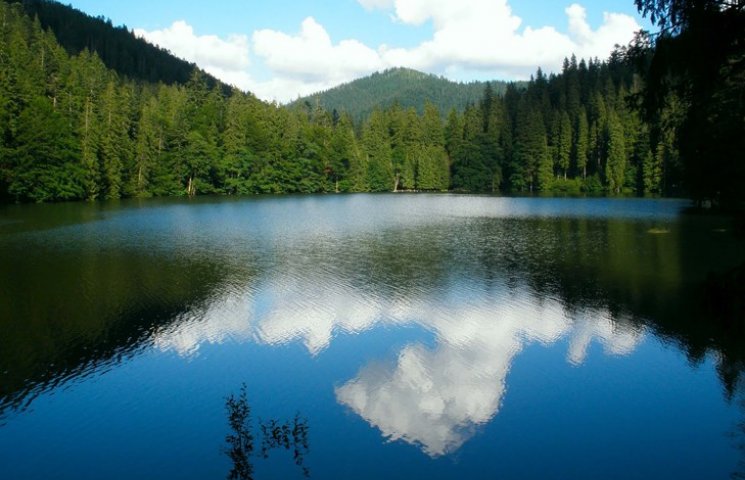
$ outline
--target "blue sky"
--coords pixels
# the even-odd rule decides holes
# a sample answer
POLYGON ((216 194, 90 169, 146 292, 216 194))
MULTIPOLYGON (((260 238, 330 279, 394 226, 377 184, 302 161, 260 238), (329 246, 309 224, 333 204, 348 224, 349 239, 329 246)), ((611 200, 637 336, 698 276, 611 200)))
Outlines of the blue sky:
POLYGON ((569 55, 606 57, 615 43, 626 44, 636 28, 651 28, 638 14, 631 0, 558 1, 554 0, 390 0, 278 0, 272 1, 228 0, 212 3, 169 0, 148 1, 138 0, 70 0, 73 6, 95 16, 102 15, 117 25, 124 24, 146 38, 199 65, 214 75, 268 100, 286 101, 389 67, 404 66, 442 75, 457 81, 527 78, 539 66, 548 72, 558 69, 563 58, 569 55))

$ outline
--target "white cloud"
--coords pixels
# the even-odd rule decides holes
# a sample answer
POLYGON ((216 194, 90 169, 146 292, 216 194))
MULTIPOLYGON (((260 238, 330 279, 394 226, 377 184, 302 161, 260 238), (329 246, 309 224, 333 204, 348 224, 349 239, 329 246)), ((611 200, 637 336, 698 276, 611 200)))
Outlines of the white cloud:
POLYGON ((250 90, 263 99, 284 102, 387 68, 401 66, 447 75, 458 71, 456 80, 468 80, 475 76, 508 79, 525 79, 540 66, 546 71, 558 71, 564 58, 569 56, 606 58, 615 44, 626 44, 640 27, 633 17, 618 13, 605 13, 602 24, 594 29, 588 24, 586 9, 577 3, 566 8, 567 34, 552 26, 535 27, 523 25, 522 19, 515 15, 507 0, 357 0, 364 9, 390 11, 394 21, 414 28, 430 21, 434 32, 430 38, 411 48, 382 45, 368 46, 355 39, 333 40, 326 28, 311 17, 305 18, 296 34, 267 29, 254 31, 251 36, 235 34, 223 39, 213 35, 198 35, 190 25, 183 21, 174 22, 169 28, 154 31, 136 30, 136 34, 198 65, 222 80, 245 90, 250 90), (262 66, 268 71, 267 80, 258 81, 254 69, 262 66))
POLYGON ((575 3, 566 9, 569 27, 567 35, 550 26, 536 28, 529 26, 522 27, 522 20, 514 14, 507 0, 462 0, 455 2, 444 0, 397 0, 390 2, 358 0, 366 8, 393 8, 396 19, 405 24, 416 26, 431 20, 434 30, 432 38, 411 49, 393 48, 380 50, 383 60, 387 65, 398 65, 443 73, 455 70, 489 71, 495 76, 505 78, 527 78, 539 66, 548 71, 558 71, 565 57, 575 54, 579 57, 607 57, 615 44, 624 44, 631 40, 634 33, 641 28, 633 17, 616 13, 605 13, 603 24, 594 31, 587 22, 585 8, 575 3))
POLYGON ((332 86, 375 71, 385 67, 378 53, 356 40, 343 40, 336 44, 333 43, 327 31, 313 17, 308 17, 302 23, 300 32, 294 35, 272 30, 261 30, 254 32, 252 39, 256 55, 262 57, 266 65, 278 78, 306 83, 332 86))
POLYGON ((136 29, 135 34, 158 46, 170 50, 173 54, 186 60, 195 63, 209 73, 228 83, 244 89, 249 88, 252 83, 248 70, 251 64, 249 40, 246 35, 231 35, 226 39, 222 39, 214 35, 197 35, 192 26, 181 20, 173 23, 170 27, 160 30, 148 31, 141 29, 136 29))
POLYGON ((381 9, 386 9, 390 8, 394 6, 394 0, 357 0, 364 8, 368 10, 381 9))
POLYGON ((631 40, 635 32, 641 28, 633 17, 617 13, 605 13, 603 23, 595 29, 589 25, 585 8, 575 3, 566 9, 568 33, 563 33, 551 26, 537 28, 523 25, 523 21, 513 13, 510 3, 505 0, 357 0, 366 10, 391 10, 394 21, 414 27, 431 21, 433 29, 432 37, 412 48, 399 48, 383 44, 374 49, 356 40, 343 40, 335 43, 325 28, 310 16, 304 20, 298 33, 293 35, 273 30, 259 30, 252 35, 254 54, 262 59, 274 76, 270 81, 252 86, 259 97, 284 101, 331 87, 381 69, 402 66, 446 75, 459 71, 457 80, 466 80, 476 72, 482 77, 487 73, 491 78, 526 79, 540 66, 546 71, 559 71, 565 57, 575 54, 581 58, 606 58, 616 44, 624 44, 631 40))
POLYGON ((276 76, 272 79, 260 82, 252 81, 247 89, 258 97, 266 101, 282 103, 286 103, 294 100, 302 96, 308 95, 325 90, 344 82, 335 82, 330 80, 308 81, 296 78, 276 76))
POLYGON ((486 423, 498 412, 506 387, 505 381, 515 350, 514 339, 504 338, 504 345, 489 345, 490 349, 476 348, 472 351, 462 351, 446 344, 435 350, 430 350, 418 343, 403 348, 392 368, 374 364, 361 370, 356 378, 336 389, 337 400, 380 430, 384 437, 392 441, 401 440, 420 446, 426 454, 435 457, 455 451, 472 436, 476 426, 486 423))
POLYGON ((410 314, 418 311, 422 316, 416 320, 437 333, 438 343, 436 349, 429 349, 420 344, 409 345, 400 352, 394 366, 374 365, 363 368, 355 378, 336 389, 337 400, 365 419, 391 441, 402 440, 418 446, 427 454, 434 457, 454 452, 474 434, 476 427, 490 421, 498 412, 507 388, 506 378, 514 358, 528 340, 556 341, 569 327, 569 321, 555 304, 540 305, 519 301, 509 307, 484 299, 478 304, 445 306, 422 312, 429 302, 423 301, 404 309, 410 314))
POLYGON ((592 58, 590 57, 606 58, 616 44, 625 45, 633 38, 633 34, 642 28, 633 17, 622 14, 605 12, 603 16, 603 23, 598 29, 593 31, 587 22, 587 16, 585 8, 578 4, 573 4, 565 10, 569 21, 569 34, 575 46, 574 52, 579 57, 592 58))

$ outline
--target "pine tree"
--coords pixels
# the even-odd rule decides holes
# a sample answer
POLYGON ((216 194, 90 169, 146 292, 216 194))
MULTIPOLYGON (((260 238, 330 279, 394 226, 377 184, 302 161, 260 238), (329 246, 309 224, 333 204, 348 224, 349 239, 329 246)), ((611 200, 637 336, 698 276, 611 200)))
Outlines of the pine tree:
POLYGON ((625 141, 623 127, 616 113, 611 110, 607 128, 607 159, 607 175, 608 187, 610 191, 617 194, 621 192, 624 184, 625 174, 627 163, 625 141))
POLYGON ((563 175, 565 181, 568 177, 568 173, 570 165, 572 146, 573 133, 568 112, 563 112, 560 119, 560 129, 558 145, 558 166, 563 175))
POLYGON ((249 122, 250 110, 249 99, 241 95, 234 95, 228 100, 226 108, 225 126, 222 136, 223 160, 219 167, 220 188, 223 192, 229 194, 246 194, 251 192, 249 181, 249 176, 253 168, 253 159, 254 155, 249 145, 248 133, 250 129, 249 122))
POLYGON ((660 193, 662 186, 661 182, 662 178, 662 166, 664 159, 664 146, 660 144, 656 155, 649 151, 647 153, 644 158, 643 165, 643 181, 645 193, 660 193))
POLYGON ((76 160, 79 154, 75 140, 64 118, 54 110, 49 100, 37 97, 21 113, 18 119, 18 128, 14 140, 14 148, 9 152, 12 159, 12 173, 9 184, 9 194, 19 200, 28 200, 38 202, 75 199, 82 198, 84 194, 84 172, 76 160))
POLYGON ((131 155, 131 145, 129 136, 131 115, 128 89, 118 87, 114 81, 110 80, 102 93, 101 104, 101 117, 98 123, 101 127, 100 138, 100 148, 99 155, 102 173, 102 185, 104 189, 106 198, 113 199, 120 198, 123 194, 125 179, 124 180, 125 166, 130 163, 131 155))
POLYGON ((154 168, 158 161, 162 148, 162 142, 158 133, 160 128, 158 117, 158 101, 154 95, 144 100, 139 117, 139 121, 137 125, 135 139, 135 153, 133 169, 128 190, 129 195, 143 197, 150 195, 150 177, 154 168))
POLYGON ((483 115, 478 107, 472 106, 466 110, 464 116, 463 141, 455 156, 452 160, 452 185, 454 189, 472 192, 483 192, 491 190, 492 180, 492 175, 487 166, 483 144, 484 135, 483 128, 483 115))
POLYGON ((389 135, 388 126, 383 111, 375 110, 365 125, 363 130, 362 143, 367 166, 367 183, 370 190, 375 192, 392 191, 398 187, 398 183, 395 177, 392 161, 393 154, 389 135))
POLYGON ((574 163, 578 172, 581 174, 583 179, 587 177, 587 168, 588 158, 587 154, 589 146, 589 129, 587 117, 585 110, 582 109, 579 115, 575 132, 575 139, 573 147, 573 153, 574 163))
POLYGON ((406 111, 404 124, 401 138, 403 154, 403 161, 401 166, 400 181, 399 189, 412 190, 418 188, 418 177, 420 166, 420 156, 423 143, 423 130, 420 119, 415 109, 411 108, 406 111))
POLYGON ((551 163, 551 159, 548 151, 546 130, 541 113, 535 106, 531 105, 527 98, 523 98, 519 104, 517 122, 516 126, 512 172, 510 180, 512 187, 518 191, 533 191, 536 187, 547 188, 549 176, 553 178, 553 173, 548 173, 551 163), (542 177, 538 179, 539 169, 542 177))
POLYGON ((367 191, 366 174, 360 164, 358 147, 351 118, 346 114, 342 114, 335 123, 331 143, 330 163, 332 176, 334 183, 335 192, 346 191, 367 191))
POLYGON ((440 191, 447 190, 449 186, 449 165, 447 153, 445 147, 445 134, 440 113, 435 105, 426 102, 422 121, 422 146, 420 150, 420 161, 418 162, 417 187, 422 190, 433 190, 440 191))
POLYGON ((386 113, 388 128, 388 134, 391 153, 391 165, 394 181, 394 186, 393 191, 396 191, 403 186, 403 181, 402 177, 411 176, 408 180, 412 183, 408 186, 413 188, 414 182, 414 170, 408 154, 408 143, 406 138, 408 125, 408 113, 396 102, 386 113), (407 170, 406 174, 403 170, 407 170))

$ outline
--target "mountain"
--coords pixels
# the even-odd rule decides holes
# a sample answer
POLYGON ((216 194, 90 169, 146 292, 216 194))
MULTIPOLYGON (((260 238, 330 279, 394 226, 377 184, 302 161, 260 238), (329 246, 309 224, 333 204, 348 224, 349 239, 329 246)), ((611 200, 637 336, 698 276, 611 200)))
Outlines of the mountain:
MULTIPOLYGON (((290 105, 308 104, 313 106, 319 104, 323 108, 330 110, 344 111, 357 121, 366 118, 377 107, 385 109, 397 102, 404 108, 414 107, 422 115, 427 100, 435 105, 443 116, 453 108, 462 112, 467 105, 477 103, 483 96, 487 82, 472 82, 466 83, 454 82, 444 78, 405 68, 394 68, 359 79, 322 92, 298 99, 290 105)), ((490 82, 495 93, 502 96, 508 83, 500 81, 490 82)))
MULTIPOLYGON (((50 0, 3 0, 8 4, 19 4, 29 17, 37 19, 43 29, 52 31, 58 41, 70 55, 76 55, 85 50, 96 53, 106 67, 127 78, 151 83, 186 84, 198 66, 176 57, 166 50, 153 45, 138 37, 125 26, 113 26, 110 20, 100 17, 92 17, 72 7, 50 0)), ((220 83, 214 78, 205 74, 208 84, 213 85, 220 83)))

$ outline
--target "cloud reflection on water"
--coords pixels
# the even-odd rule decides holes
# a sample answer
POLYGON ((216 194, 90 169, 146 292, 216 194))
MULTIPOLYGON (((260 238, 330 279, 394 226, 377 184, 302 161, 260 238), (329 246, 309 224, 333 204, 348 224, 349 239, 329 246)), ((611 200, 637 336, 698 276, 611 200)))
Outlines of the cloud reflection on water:
POLYGON ((363 368, 355 378, 335 390, 337 399, 378 429, 390 440, 401 440, 420 446, 425 453, 434 457, 454 452, 472 436, 477 426, 487 423, 498 413, 506 390, 506 379, 515 356, 530 342, 550 344, 566 336, 572 340, 568 359, 573 363, 581 362, 593 337, 605 344, 607 353, 620 354, 628 353, 641 341, 642 333, 616 323, 601 312, 587 311, 585 315, 594 317, 595 321, 575 320, 568 317, 560 303, 551 301, 531 302, 516 297, 509 303, 489 303, 462 310, 441 310, 423 321, 423 325, 436 332, 438 341, 435 348, 430 349, 420 343, 404 347, 393 366, 376 365, 363 368))
POLYGON ((628 322, 616 320, 607 310, 595 308, 568 311, 561 302, 548 298, 540 299, 525 289, 507 289, 465 293, 457 288, 419 292, 410 296, 374 297, 344 283, 310 279, 305 282, 276 277, 266 288, 242 291, 233 289, 214 299, 204 307, 194 309, 171 328, 156 335, 155 344, 160 350, 171 350, 186 356, 195 354, 202 343, 221 343, 227 341, 252 341, 269 345, 281 345, 300 340, 313 356, 321 354, 338 334, 359 334, 379 327, 418 326, 434 334, 435 347, 414 343, 405 346, 391 363, 371 363, 361 368, 355 377, 335 389, 337 401, 354 412, 392 441, 401 440, 417 446, 428 455, 435 457, 455 452, 473 435, 477 427, 488 422, 498 413, 507 388, 506 381, 513 359, 526 345, 537 342, 546 346, 568 338, 567 361, 575 365, 584 363, 591 342, 599 341, 607 354, 620 355, 630 354, 642 340, 644 334, 628 322))

